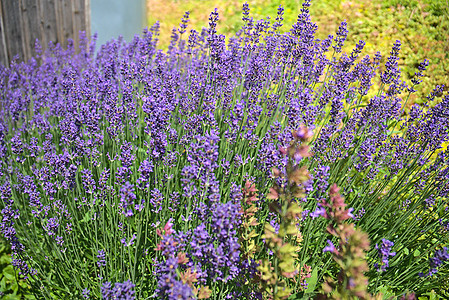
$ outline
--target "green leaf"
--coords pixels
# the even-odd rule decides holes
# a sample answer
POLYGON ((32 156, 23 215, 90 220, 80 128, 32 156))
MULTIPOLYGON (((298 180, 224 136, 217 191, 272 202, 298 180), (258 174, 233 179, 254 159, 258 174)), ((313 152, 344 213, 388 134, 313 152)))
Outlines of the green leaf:
POLYGON ((6 291, 6 279, 7 278, 3 277, 0 282, 0 290, 2 291, 6 291))
POLYGON ((11 264, 12 260, 11 255, 7 254, 5 254, 0 257, 0 265, 5 264, 9 264, 7 265, 11 264))
POLYGON ((386 286, 382 286, 377 290, 382 294, 383 298, 384 299, 388 299, 392 297, 394 298, 395 296, 394 292, 392 292, 390 287, 386 286))
POLYGON ((14 282, 11 286, 10 288, 13 292, 14 295, 16 295, 18 291, 19 287, 20 286, 16 283, 18 282, 14 282))
POLYGON ((312 272, 311 277, 307 278, 306 277, 306 282, 308 285, 306 290, 305 291, 306 294, 314 292, 315 289, 317 284, 318 276, 318 270, 316 267, 312 272))
POLYGON ((8 265, 7 267, 3 269, 3 274, 6 278, 7 279, 11 281, 15 281, 15 273, 14 269, 12 265, 8 265))
POLYGON ((417 248, 414 252, 414 257, 419 257, 421 253, 417 248))
MULTIPOLYGON (((428 297, 423 297, 426 299, 433 300, 437 300, 442 298, 440 296, 436 294, 434 290, 430 290, 432 291, 422 294, 425 296, 430 296, 427 298, 428 297)), ((421 298, 420 296, 419 298, 421 298)))
POLYGON ((1 299, 6 300, 19 300, 21 299, 21 295, 16 295, 8 294, 6 295, 1 299))

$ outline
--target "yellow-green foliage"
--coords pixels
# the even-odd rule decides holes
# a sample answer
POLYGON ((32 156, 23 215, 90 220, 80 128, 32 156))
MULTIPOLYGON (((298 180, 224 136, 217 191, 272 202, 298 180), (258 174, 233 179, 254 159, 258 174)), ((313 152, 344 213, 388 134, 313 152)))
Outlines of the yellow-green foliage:
MULTIPOLYGON (((433 88, 437 84, 448 84, 449 78, 449 5, 446 0, 357 0, 352 1, 334 0, 313 1, 310 10, 312 19, 319 26, 316 37, 321 39, 337 31, 339 25, 345 18, 348 22, 349 36, 342 51, 350 52, 359 40, 367 41, 363 54, 373 55, 376 51, 380 51, 385 59, 388 55, 395 40, 401 40, 402 44, 399 64, 404 74, 403 79, 409 81, 415 72, 418 63, 427 58, 430 64, 422 83, 418 88, 418 92, 412 95, 408 105, 425 102, 425 97, 433 88)), ((160 47, 164 48, 168 46, 172 29, 179 26, 180 18, 186 10, 191 12, 191 20, 188 31, 183 35, 187 36, 190 29, 201 30, 202 27, 207 27, 209 14, 213 8, 217 6, 220 17, 218 32, 227 35, 233 35, 242 27, 241 12, 244 1, 208 0, 148 0, 148 24, 151 25, 159 19, 161 23, 160 47)), ((276 16, 277 8, 281 3, 285 8, 284 23, 281 32, 288 31, 296 20, 302 1, 298 0, 277 0, 273 1, 259 0, 249 0, 250 16, 257 20, 271 16, 276 16)))

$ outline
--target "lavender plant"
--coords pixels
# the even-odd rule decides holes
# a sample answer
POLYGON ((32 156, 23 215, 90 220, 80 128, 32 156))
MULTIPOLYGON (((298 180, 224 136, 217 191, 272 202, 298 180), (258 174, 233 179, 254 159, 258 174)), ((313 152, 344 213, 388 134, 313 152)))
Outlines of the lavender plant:
POLYGON ((318 217, 323 208, 317 205, 327 201, 331 184, 337 184, 346 202, 357 214, 343 221, 366 232, 372 245, 391 242, 381 256, 373 245, 367 253, 367 293, 375 294, 385 287, 397 297, 410 290, 419 295, 432 290, 445 296, 443 278, 449 277, 444 249, 448 244, 449 217, 448 198, 449 185, 448 150, 441 147, 449 140, 449 94, 439 85, 429 95, 426 105, 406 105, 427 66, 426 60, 419 66, 415 81, 403 82, 397 65, 401 43, 397 41, 382 67, 382 54, 360 57, 365 43, 361 40, 350 54, 340 52, 349 30, 343 21, 336 33, 321 41, 314 37, 317 27, 309 16, 310 1, 306 0, 289 33, 279 34, 284 8, 279 7, 277 21, 251 19, 248 4, 243 5, 244 26, 238 35, 227 40, 216 32, 219 16, 216 10, 211 13, 208 28, 199 33, 192 29, 186 37, 189 14, 185 13, 178 31, 173 29, 171 45, 167 52, 157 49, 159 23, 127 43, 120 38, 103 45, 95 55, 95 37, 82 36, 79 50, 70 42, 67 49, 51 44, 43 53, 38 42, 36 57, 27 62, 12 61, 9 66, 0 66, 0 182, 1 234, 11 245, 14 267, 28 281, 37 297, 47 299, 155 299, 263 299, 273 295, 280 280, 261 276, 263 268, 278 268, 288 280, 282 280, 283 296, 313 297, 319 293, 319 284, 306 284, 338 276, 341 268, 333 262, 332 253, 322 254, 330 246, 326 232, 327 221, 318 217), (282 178, 273 175, 273 170, 286 170, 294 159, 297 170, 308 170, 309 177, 301 177, 301 193, 290 192, 288 205, 295 205, 294 214, 269 210, 270 186, 283 186, 282 178), (302 127, 314 129, 309 144, 312 157, 301 151, 289 157, 286 152, 302 127), (289 245, 286 253, 270 244, 277 236, 278 245, 289 245), (285 257, 296 269, 275 264, 285 257), (369 90, 376 79, 381 83, 378 91, 369 90))

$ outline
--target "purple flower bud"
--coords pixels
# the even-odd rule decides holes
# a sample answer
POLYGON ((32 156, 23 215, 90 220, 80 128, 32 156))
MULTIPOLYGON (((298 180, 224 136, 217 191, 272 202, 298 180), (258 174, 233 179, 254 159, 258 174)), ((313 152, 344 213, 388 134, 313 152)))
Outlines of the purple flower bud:
POLYGON ((187 26, 188 21, 189 23, 189 18, 190 12, 188 11, 186 11, 182 19, 181 20, 180 26, 178 30, 179 33, 182 34, 186 32, 187 26))
POLYGON ((314 219, 320 216, 325 217, 323 218, 328 218, 328 216, 325 207, 324 208, 320 202, 319 202, 315 211, 310 213, 310 218, 311 216, 313 220, 314 219))
POLYGON ((83 298, 85 299, 89 299, 90 291, 88 288, 84 288, 82 292, 83 298))
POLYGON ((105 250, 101 249, 102 250, 98 250, 98 252, 97 259, 98 257, 97 263, 98 267, 102 267, 106 266, 106 262, 105 258, 106 256, 105 250))
POLYGON ((389 259, 390 255, 392 257, 396 255, 396 252, 391 252, 391 249, 394 245, 394 243, 388 240, 384 239, 382 239, 382 243, 380 247, 376 243, 375 249, 379 250, 378 251, 379 256, 381 259, 381 266, 379 269, 377 263, 375 267, 378 268, 378 271, 386 271, 386 268, 390 267, 389 266, 389 259))
POLYGON ((134 205, 134 201, 136 200, 136 196, 134 193, 134 189, 133 185, 128 182, 126 182, 122 187, 120 191, 121 195, 121 202, 122 212, 125 216, 129 217, 133 215, 132 209, 131 209, 134 205))
POLYGON ((401 42, 398 40, 396 40, 389 57, 385 65, 386 69, 381 75, 381 82, 384 84, 388 84, 392 82, 397 76, 400 72, 398 68, 399 53, 401 46, 401 42))
POLYGON ((347 37, 348 32, 347 27, 347 23, 345 19, 340 25, 336 34, 336 36, 334 40, 336 43, 337 44, 332 47, 334 48, 336 53, 340 53, 345 41, 347 37))
POLYGON ((420 273, 419 276, 422 277, 427 277, 432 276, 438 272, 438 268, 445 263, 449 261, 449 254, 448 249, 447 247, 443 247, 442 249, 435 251, 435 253, 433 257, 429 259, 430 271, 426 274, 420 273))
POLYGON ((329 240, 327 240, 328 246, 326 246, 323 250, 323 254, 324 252, 328 252, 335 253, 336 251, 336 249, 333 243, 329 240))

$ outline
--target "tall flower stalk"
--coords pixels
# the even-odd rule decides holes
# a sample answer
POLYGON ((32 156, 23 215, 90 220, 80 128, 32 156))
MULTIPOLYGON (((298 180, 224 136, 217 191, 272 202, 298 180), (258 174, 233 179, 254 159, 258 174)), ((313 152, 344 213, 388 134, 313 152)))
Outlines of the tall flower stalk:
POLYGON ((299 165, 302 159, 306 158, 310 155, 309 151, 309 147, 306 143, 312 135, 310 130, 305 127, 302 127, 293 133, 294 141, 286 148, 282 148, 281 152, 285 155, 288 160, 285 171, 273 170, 275 181, 274 185, 266 198, 273 201, 269 204, 271 211, 278 215, 280 221, 278 233, 270 223, 265 223, 264 232, 265 246, 268 250, 273 252, 273 258, 262 260, 258 269, 260 273, 262 291, 266 293, 270 299, 287 299, 291 294, 292 290, 288 283, 289 279, 301 276, 301 267, 296 263, 297 254, 300 250, 299 242, 301 235, 296 225, 300 216, 302 211, 297 201, 305 196, 305 183, 311 178, 306 168, 299 165))
POLYGON ((366 253, 370 248, 370 244, 368 235, 359 229, 355 227, 353 223, 346 223, 345 221, 354 217, 351 213, 352 209, 347 209, 343 199, 339 192, 339 188, 335 184, 330 187, 329 195, 330 197, 329 201, 323 200, 319 203, 319 207, 317 213, 332 222, 326 228, 327 232, 338 239, 338 246, 335 246, 331 240, 327 240, 328 245, 323 250, 323 252, 330 252, 334 261, 336 262, 340 270, 337 276, 336 280, 330 277, 326 277, 322 287, 324 294, 317 298, 322 299, 382 299, 381 294, 374 298, 367 292, 368 282, 368 278, 364 275, 369 269, 368 265, 365 260, 366 253))

